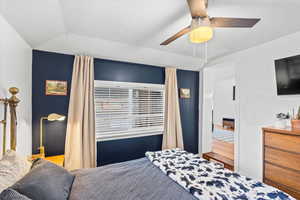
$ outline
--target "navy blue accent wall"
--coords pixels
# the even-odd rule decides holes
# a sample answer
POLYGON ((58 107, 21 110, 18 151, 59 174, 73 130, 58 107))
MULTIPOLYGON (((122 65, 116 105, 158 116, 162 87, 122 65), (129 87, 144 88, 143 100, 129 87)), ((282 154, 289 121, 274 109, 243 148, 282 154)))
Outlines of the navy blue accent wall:
POLYGON ((95 80, 104 80, 113 81, 130 82, 148 83, 159 84, 164 84, 164 68, 138 64, 122 62, 107 60, 99 59, 95 59, 94 63, 95 71, 94 70, 95 76, 95 80))
MULTIPOLYGON (((69 97, 72 75, 72 69, 74 58, 74 56, 68 55, 59 54, 48 52, 37 51, 33 50, 32 69, 32 135, 33 133, 32 142, 32 147, 33 153, 38 153, 39 141, 39 128, 40 118, 46 116, 51 113, 57 113, 67 115, 68 111, 69 97), (68 81, 68 96, 45 96, 45 80, 64 80, 68 81)), ((46 142, 45 145, 47 155, 55 155, 62 154, 64 151, 65 136, 67 119, 66 121, 60 122, 52 122, 44 121, 44 132, 46 133, 44 136, 46 142)))
POLYGON ((162 142, 162 135, 156 135, 154 136, 150 136, 133 138, 108 141, 98 142, 97 147, 98 152, 97 157, 98 165, 103 165, 120 162, 141 158, 145 156, 145 152, 148 151, 154 151, 161 150, 162 142))
POLYGON ((199 74, 193 71, 177 70, 177 76, 178 88, 190 88, 191 94, 191 98, 188 99, 180 98, 179 101, 181 118, 183 134, 184 146, 185 150, 194 153, 198 153, 199 136, 198 132, 199 128, 198 124, 199 120, 199 111, 198 113, 199 105, 199 74))
MULTIPOLYGON (((33 119, 32 123, 33 135, 33 152, 37 154, 37 148, 39 145, 39 121, 40 117, 45 116, 53 112, 59 113, 67 115, 72 74, 74 56, 43 51, 33 50, 32 81, 32 103, 33 119), (68 81, 68 96, 45 96, 45 80, 64 80, 68 81)), ((163 84, 165 70, 161 67, 115 61, 100 59, 95 59, 95 80, 102 80, 146 83, 163 84)), ((98 165, 102 165, 125 161, 143 157, 146 151, 157 150, 161 150, 162 139, 162 135, 150 136, 126 139, 98 142, 97 147, 99 153, 97 154, 98 165)), ((192 71, 178 70, 178 88, 191 88, 191 99, 180 99, 180 107, 184 141, 186 150, 194 153, 198 153, 198 124, 199 84, 199 73, 192 71)), ((67 119, 65 122, 46 122, 44 126, 45 128, 45 146, 47 155, 58 155, 64 153, 64 145, 67 119)))

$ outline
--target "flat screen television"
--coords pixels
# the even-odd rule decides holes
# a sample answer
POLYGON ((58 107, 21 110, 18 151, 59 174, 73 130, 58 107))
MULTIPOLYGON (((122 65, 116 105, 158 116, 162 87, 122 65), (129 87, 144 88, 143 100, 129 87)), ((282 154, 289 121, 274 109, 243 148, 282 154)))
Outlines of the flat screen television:
POLYGON ((300 94, 300 55, 296 56, 281 59, 275 60, 276 79, 277 85, 277 94, 280 95, 291 95, 300 94))

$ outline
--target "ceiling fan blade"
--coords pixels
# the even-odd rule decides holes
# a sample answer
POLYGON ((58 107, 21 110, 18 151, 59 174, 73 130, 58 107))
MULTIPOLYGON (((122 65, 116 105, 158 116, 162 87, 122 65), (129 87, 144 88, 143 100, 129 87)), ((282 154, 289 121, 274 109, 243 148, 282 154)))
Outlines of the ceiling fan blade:
POLYGON ((192 18, 203 17, 201 18, 206 17, 208 16, 207 13, 206 9, 207 7, 208 0, 187 0, 191 14, 192 18))
POLYGON ((190 32, 191 29, 189 25, 188 27, 185 28, 180 31, 171 37, 169 38, 165 41, 160 44, 161 45, 166 45, 170 44, 170 43, 184 35, 189 32, 190 32))
POLYGON ((258 18, 229 18, 215 17, 210 19, 211 23, 211 24, 213 27, 234 28, 250 28, 254 26, 254 25, 260 21, 260 19, 258 18))

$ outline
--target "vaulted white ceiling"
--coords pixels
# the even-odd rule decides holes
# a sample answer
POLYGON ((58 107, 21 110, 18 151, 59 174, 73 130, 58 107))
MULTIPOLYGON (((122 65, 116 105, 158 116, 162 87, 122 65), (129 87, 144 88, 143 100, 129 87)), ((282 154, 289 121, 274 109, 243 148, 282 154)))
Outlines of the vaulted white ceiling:
MULTIPOLYGON (((158 45, 163 41, 189 24, 191 20, 186 0, 0 0, 0 12, 7 20, 33 48, 38 49, 69 53, 77 53, 90 54, 97 57, 137 62, 149 64, 178 66, 190 69, 199 68, 202 64, 205 53, 205 46, 190 44, 186 35, 167 46, 158 45)), ((263 19, 253 28, 249 29, 220 28, 215 29, 215 37, 208 43, 207 50, 208 60, 254 46, 300 30, 300 0, 209 0, 209 6, 208 11, 210 16, 227 17, 255 17, 263 19)))

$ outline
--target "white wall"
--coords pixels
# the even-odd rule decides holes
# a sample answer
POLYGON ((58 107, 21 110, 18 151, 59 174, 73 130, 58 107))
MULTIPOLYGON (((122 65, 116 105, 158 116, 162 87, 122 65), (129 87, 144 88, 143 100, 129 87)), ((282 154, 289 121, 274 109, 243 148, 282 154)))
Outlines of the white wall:
POLYGON ((214 115, 214 124, 222 125, 222 119, 225 118, 234 118, 235 106, 233 99, 233 87, 235 83, 234 79, 230 78, 232 79, 218 80, 216 83, 214 89, 213 105, 214 115))
POLYGON ((300 54, 300 32, 294 34, 280 38, 276 40, 221 58, 213 62, 208 66, 226 66, 228 62, 233 63, 235 70, 235 79, 237 87, 238 109, 237 115, 238 131, 239 152, 238 163, 239 171, 246 175, 261 179, 262 177, 262 134, 261 127, 274 124, 276 119, 274 114, 281 112, 286 112, 300 105, 300 96, 277 96, 275 76, 275 71, 274 60, 280 58, 287 57, 300 54))
MULTIPOLYGON (((17 95, 21 101, 17 109, 18 124, 17 145, 17 150, 20 154, 25 155, 30 155, 31 153, 32 134, 31 131, 31 117, 32 113, 31 108, 31 77, 32 55, 32 49, 7 22, 0 13, 0 83, 0 98, 9 97, 8 88, 13 86, 19 88, 21 92, 17 95)), ((0 119, 3 120, 3 104, 0 104, 0 119)), ((0 137, 0 141, 1 153, 2 151, 2 126, 1 124, 0 137)), ((7 144, 9 144, 9 129, 7 131, 7 144)), ((9 145, 7 146, 9 149, 9 145)))
POLYGON ((202 146, 202 153, 210 152, 212 149, 212 119, 213 99, 213 89, 214 85, 213 84, 215 77, 214 69, 210 70, 203 69, 203 96, 203 100, 202 106, 203 104, 202 113, 202 126, 199 127, 202 127, 202 142, 201 140, 202 146))
POLYGON ((155 49, 138 46, 130 45, 114 41, 108 41, 103 39, 90 37, 69 33, 60 36, 34 47, 35 49, 54 52, 68 54, 79 54, 90 55, 97 58, 107 59, 119 61, 123 61, 136 63, 143 64, 159 66, 163 67, 170 66, 188 70, 196 70, 203 65, 203 60, 199 57, 187 56, 155 49))

